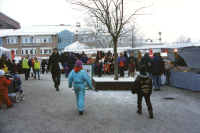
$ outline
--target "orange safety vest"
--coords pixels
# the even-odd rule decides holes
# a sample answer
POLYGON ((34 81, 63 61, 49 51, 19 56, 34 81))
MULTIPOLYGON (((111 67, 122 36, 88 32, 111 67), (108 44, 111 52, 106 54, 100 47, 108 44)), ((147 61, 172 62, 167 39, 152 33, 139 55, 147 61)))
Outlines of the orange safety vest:
POLYGON ((119 63, 119 67, 124 67, 125 66, 125 62, 122 62, 123 57, 122 59, 121 57, 121 61, 119 63))

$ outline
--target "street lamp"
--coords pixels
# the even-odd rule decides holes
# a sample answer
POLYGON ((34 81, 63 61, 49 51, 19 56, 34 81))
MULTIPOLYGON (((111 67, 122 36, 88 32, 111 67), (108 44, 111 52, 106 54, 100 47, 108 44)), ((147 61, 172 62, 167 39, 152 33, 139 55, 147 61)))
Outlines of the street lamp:
POLYGON ((160 43, 161 46, 161 36, 162 32, 160 31, 158 32, 160 39, 159 37, 160 43))
POLYGON ((32 40, 32 58, 33 56, 33 41, 34 35, 30 35, 30 36, 32 40))

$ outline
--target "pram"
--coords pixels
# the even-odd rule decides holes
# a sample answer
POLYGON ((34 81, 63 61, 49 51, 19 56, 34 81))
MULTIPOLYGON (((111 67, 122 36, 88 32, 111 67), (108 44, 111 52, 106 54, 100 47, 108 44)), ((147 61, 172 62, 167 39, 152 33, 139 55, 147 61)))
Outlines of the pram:
POLYGON ((25 97, 23 90, 21 88, 21 84, 22 84, 21 80, 19 76, 5 75, 4 75, 6 79, 12 78, 14 79, 8 87, 8 98, 9 96, 10 100, 14 100, 17 104, 21 98, 22 101, 23 99, 24 101, 25 97))

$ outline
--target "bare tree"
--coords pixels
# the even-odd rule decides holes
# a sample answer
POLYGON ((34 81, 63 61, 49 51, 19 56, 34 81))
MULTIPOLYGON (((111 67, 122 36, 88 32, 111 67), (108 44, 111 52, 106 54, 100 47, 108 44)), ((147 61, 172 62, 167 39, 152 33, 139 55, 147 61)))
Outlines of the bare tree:
POLYGON ((178 40, 175 42, 184 43, 187 41, 187 37, 183 36, 185 35, 180 35, 177 39, 178 40))
POLYGON ((101 30, 103 34, 104 33, 108 34, 111 36, 114 48, 114 63, 115 75, 114 80, 118 80, 118 68, 117 61, 118 57, 117 50, 117 46, 118 38, 123 35, 127 33, 129 31, 125 31, 124 27, 137 16, 140 15, 149 15, 142 12, 145 9, 149 7, 144 5, 139 8, 135 10, 132 8, 131 12, 126 11, 125 4, 127 4, 129 0, 66 0, 69 4, 79 6, 75 8, 79 10, 84 13, 88 15, 90 20, 92 19, 93 21, 94 22, 90 25, 92 26, 97 30, 101 30))

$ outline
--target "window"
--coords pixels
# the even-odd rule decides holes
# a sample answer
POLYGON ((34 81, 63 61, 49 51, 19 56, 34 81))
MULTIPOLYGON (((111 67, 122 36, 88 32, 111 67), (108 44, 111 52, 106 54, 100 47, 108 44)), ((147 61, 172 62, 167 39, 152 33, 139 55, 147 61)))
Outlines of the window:
POLYGON ((31 39, 30 37, 30 43, 34 42, 33 41, 32 37, 31 39))
POLYGON ((46 48, 45 50, 44 48, 44 54, 48 53, 47 52, 46 48))
POLYGON ((51 42, 51 38, 49 38, 49 42, 51 42))
POLYGON ((84 40, 84 38, 81 38, 82 43, 84 40))
POLYGON ((28 50, 25 50, 25 54, 28 54, 28 50))
POLYGON ((44 42, 47 42, 46 38, 44 38, 44 42))
POLYGON ((88 37, 86 37, 86 41, 88 41, 88 37))
POLYGON ((34 49, 35 53, 36 55, 37 53, 36 49, 35 51, 34 49))
POLYGON ((9 44, 9 39, 7 39, 7 44, 9 44))
POLYGON ((30 50, 30 54, 32 54, 32 50, 30 50))
POLYGON ((26 39, 28 38, 25 38, 25 42, 26 44, 28 40, 26 39))
POLYGON ((34 42, 36 43, 36 38, 34 38, 34 42))
POLYGON ((22 54, 24 54, 23 50, 22 49, 22 54))
POLYGON ((18 55, 18 50, 17 51, 16 49, 15 54, 18 55))
POLYGON ((42 48, 40 51, 41 55, 42 53, 42 48))
POLYGON ((16 43, 18 43, 18 39, 16 39, 16 43))
POLYGON ((52 53, 50 48, 49 50, 49 54, 51 54, 52 53))
POLYGON ((42 38, 40 38, 40 42, 42 43, 42 38))
POLYGON ((23 39, 21 39, 21 43, 23 43, 23 39))

